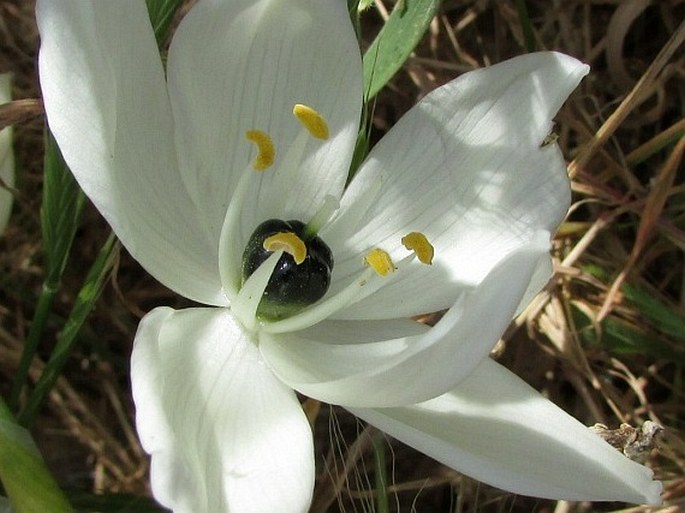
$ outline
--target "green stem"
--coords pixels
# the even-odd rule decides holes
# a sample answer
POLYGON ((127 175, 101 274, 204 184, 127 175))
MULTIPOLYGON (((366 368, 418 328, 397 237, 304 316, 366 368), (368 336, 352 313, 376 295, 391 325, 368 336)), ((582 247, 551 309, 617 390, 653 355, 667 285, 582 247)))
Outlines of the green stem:
POLYGON ((36 353, 55 297, 59 288, 46 282, 43 285, 29 330, 22 353, 18 368, 14 377, 11 389, 9 402, 12 407, 15 411, 19 403, 19 399, 23 386, 27 379, 30 365, 33 358, 36 353))
POLYGON ((534 33, 532 27, 532 25, 525 0, 516 0, 516 6, 522 28, 525 46, 528 52, 534 52, 536 48, 534 33))
POLYGON ((389 513, 389 505, 387 489, 388 484, 387 477, 387 467, 385 441, 384 434, 378 431, 373 437, 374 472, 376 495, 376 513, 389 513))

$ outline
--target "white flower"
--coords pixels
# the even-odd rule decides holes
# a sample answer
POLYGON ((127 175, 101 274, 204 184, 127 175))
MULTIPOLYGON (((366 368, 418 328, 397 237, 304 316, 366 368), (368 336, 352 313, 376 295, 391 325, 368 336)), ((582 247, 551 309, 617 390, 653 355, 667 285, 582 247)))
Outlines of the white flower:
MULTIPOLYGON (((5 185, 10 187, 14 187, 14 156, 12 146, 12 127, 6 127, 0 131, 0 178, 5 185)), ((0 234, 4 233, 11 210, 12 204, 12 194, 4 187, 0 184, 0 234)), ((11 75, 8 73, 4 74, 0 74, 0 105, 7 102, 11 101, 11 75)))
MULTIPOLYGON (((658 503, 661 489, 650 470, 627 459, 487 356, 510 320, 550 276, 549 240, 569 204, 569 186, 558 147, 540 144, 552 128, 551 118, 589 69, 572 58, 556 53, 532 54, 465 75, 425 97, 376 145, 349 186, 344 188, 359 123, 362 97, 360 57, 344 2, 337 0, 200 0, 175 32, 164 71, 142 0, 109 1, 39 0, 37 13, 41 36, 40 75, 48 122, 77 180, 131 253, 157 279, 180 294, 209 306, 182 311, 157 307, 140 323, 132 358, 132 380, 140 441, 152 456, 151 485, 157 500, 179 513, 307 511, 314 480, 312 434, 293 390, 341 406, 450 466, 486 482, 522 494, 557 498, 658 503), (258 305, 278 259, 291 259, 295 286, 303 280, 292 258, 310 258, 313 232, 329 247, 335 261, 325 297, 284 315, 258 305), (253 231, 266 219, 302 221, 311 233, 297 233, 254 245, 253 231), (240 270, 248 242, 268 259, 251 275, 240 270), (450 308, 434 329, 407 319, 416 314, 450 308), (400 240, 412 231, 418 234, 407 249, 400 240)), ((272 297, 271 305, 292 307, 292 297, 272 297)))

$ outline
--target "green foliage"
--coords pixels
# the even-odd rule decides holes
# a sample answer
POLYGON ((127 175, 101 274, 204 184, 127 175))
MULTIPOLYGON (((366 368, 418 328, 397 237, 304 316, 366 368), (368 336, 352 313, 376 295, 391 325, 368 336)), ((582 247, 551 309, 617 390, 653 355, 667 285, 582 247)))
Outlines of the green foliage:
POLYGON ((73 510, 50 475, 38 450, 29 432, 17 424, 6 406, 0 398, 0 477, 10 500, 14 513, 73 513, 73 510))
MULTIPOLYGON (((395 7, 383 28, 365 54, 363 60, 364 86, 365 103, 348 179, 348 184, 368 154, 370 147, 371 101, 403 65, 422 37, 441 4, 441 0, 401 0, 395 7)), ((348 6, 355 30, 359 36, 359 15, 373 4, 373 0, 348 0, 348 6)))
POLYGON ((52 135, 48 133, 46 137, 46 149, 44 165, 43 200, 41 212, 41 220, 43 243, 45 254, 46 282, 49 286, 57 286, 62 276, 76 231, 85 200, 84 196, 63 159, 60 151, 52 135))
POLYGON ((387 471, 386 442, 385 435, 381 432, 377 432, 373 434, 372 445, 374 460, 374 480, 376 496, 376 513, 389 513, 390 510, 388 498, 388 478, 387 471))
POLYGON ((34 315, 22 354, 17 372, 14 378, 10 399, 12 405, 16 406, 18 399, 27 377, 30 364, 37 350, 56 294, 63 274, 85 202, 85 198, 67 166, 52 135, 48 132, 45 139, 45 148, 41 221, 43 245, 45 256, 45 277, 34 315))
POLYGON ((579 333, 586 344, 594 346, 598 345, 607 351, 616 354, 643 354, 675 361, 678 357, 681 361, 685 356, 685 352, 679 356, 675 348, 647 331, 642 327, 628 321, 615 316, 609 316, 600 323, 600 333, 596 330, 590 317, 581 309, 573 304, 572 313, 574 322, 579 333))
POLYGON ((369 98, 373 98, 402 66, 421 39, 441 4, 441 0, 402 0, 397 4, 383 28, 365 54, 363 59, 364 75, 364 89, 369 98))
POLYGON ((679 311, 654 296, 648 292, 632 285, 626 284, 621 288, 625 298, 630 302, 660 331, 675 339, 681 343, 681 349, 685 350, 685 316, 679 311))
POLYGON ((154 30, 158 45, 161 45, 167 36, 170 24, 176 11, 184 0, 146 0, 150 20, 154 30))
POLYGON ((114 261, 116 242, 115 236, 111 233, 93 264, 77 297, 69 317, 59 335, 57 343, 45 368, 38 381, 34 390, 18 418, 23 425, 31 425, 44 401, 52 388, 77 341, 78 333, 97 300, 114 261))
POLYGON ((516 6, 523 33, 525 45, 528 52, 534 52, 536 49, 536 44, 532 25, 525 0, 516 0, 516 6))
MULTIPOLYGON (((645 289, 626 283, 620 289, 626 305, 639 314, 638 322, 622 317, 615 313, 604 319, 597 330, 590 317, 578 305, 573 305, 572 312, 574 322, 584 342, 590 345, 599 345, 608 351, 618 354, 642 354, 679 363, 685 362, 685 318, 680 311, 664 302, 645 289)), ((606 272, 594 266, 588 266, 584 269, 591 274, 603 280, 607 279, 606 272)))
POLYGON ((368 153, 370 145, 369 134, 370 121, 367 120, 366 109, 363 117, 364 119, 356 141, 347 181, 349 183, 361 165, 368 153))

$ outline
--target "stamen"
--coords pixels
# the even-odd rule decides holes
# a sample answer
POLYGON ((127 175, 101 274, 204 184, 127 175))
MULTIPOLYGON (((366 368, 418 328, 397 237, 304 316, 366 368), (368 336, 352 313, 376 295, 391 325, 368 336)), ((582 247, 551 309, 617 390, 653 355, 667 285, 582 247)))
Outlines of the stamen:
POLYGON ((389 254, 385 251, 378 248, 374 248, 364 257, 364 261, 368 265, 380 276, 386 276, 395 270, 396 268, 389 254))
POLYGON ((354 303, 363 300, 387 284, 413 261, 416 256, 412 254, 399 261, 396 266, 399 272, 387 277, 379 277, 373 268, 368 268, 349 284, 334 294, 324 298, 318 303, 289 318, 274 322, 269 322, 262 324, 261 329, 270 333, 281 333, 301 330, 314 325, 332 316, 337 312, 354 303))
POLYGON ((341 291, 334 295, 307 309, 300 313, 286 319, 270 323, 264 323, 260 328, 271 333, 280 333, 301 330, 318 323, 360 298, 360 293, 363 289, 370 288, 370 294, 381 287, 380 283, 371 284, 375 281, 380 282, 386 280, 374 279, 373 273, 372 269, 368 269, 341 291))
POLYGON ((244 203, 249 195, 250 185, 255 175, 248 165, 241 174, 226 212, 219 240, 219 268, 222 284, 230 302, 233 303, 234 299, 240 288, 240 260, 241 254, 237 249, 234 241, 239 240, 240 221, 244 203))
POLYGON ((263 243, 263 248, 268 251, 273 251, 273 252, 281 250, 291 255, 297 265, 301 264, 305 259, 307 255, 307 249, 305 244, 295 233, 289 232, 279 232, 265 239, 263 243))
POLYGON ((275 151, 273 143, 268 134, 262 131, 256 130, 249 130, 244 134, 248 140, 256 144, 258 148, 258 154, 253 165, 254 169, 258 171, 264 171, 273 165, 275 157, 275 151))
POLYGON ((402 244, 409 250, 413 250, 418 258, 420 262, 431 266, 434 255, 434 248, 423 233, 417 232, 411 232, 401 239, 402 244))
POLYGON ((301 104, 296 104, 293 109, 293 113, 313 137, 324 140, 329 139, 329 132, 327 124, 323 117, 315 110, 308 106, 301 104))

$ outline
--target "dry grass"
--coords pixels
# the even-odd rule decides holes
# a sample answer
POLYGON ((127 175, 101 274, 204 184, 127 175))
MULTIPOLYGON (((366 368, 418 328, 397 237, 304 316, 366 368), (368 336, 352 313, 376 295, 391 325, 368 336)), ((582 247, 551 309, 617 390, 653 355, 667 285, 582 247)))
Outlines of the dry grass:
MULTIPOLYGON (((649 419, 667 427, 659 447, 647 462, 665 483, 665 505, 652 511, 674 512, 685 508, 685 409, 684 392, 685 334, 670 326, 684 321, 685 188, 683 178, 685 76, 683 1, 531 0, 527 2, 537 48, 562 50, 592 65, 592 71, 558 116, 558 135, 573 177, 574 205, 555 242, 557 278, 513 324, 498 348, 498 358, 561 406, 589 425, 599 421, 613 428, 624 422, 637 426, 649 419)), ((133 428, 127 361, 137 321, 143 312, 160 303, 179 307, 185 304, 146 275, 123 251, 116 272, 82 334, 82 340, 37 424, 34 434, 63 485, 99 492, 147 493, 147 461, 137 442, 133 428)), ((36 32, 31 3, 23 0, 0 0, 0 72, 11 71, 15 74, 15 98, 27 100, 0 111, 0 120, 15 123, 18 163, 17 204, 6 236, 0 240, 0 392, 7 393, 42 279, 39 211, 41 185, 42 121, 35 71, 36 32)), ((376 100, 373 134, 379 136, 425 93, 465 71, 525 52, 523 31, 515 1, 446 0, 421 44, 402 70, 376 100)), ((512 495, 478 484, 397 443, 388 441, 388 458, 392 460, 390 510, 433 512, 509 511, 570 512, 617 510, 621 505, 593 505, 536 500, 512 495)), ((373 502, 372 441, 378 434, 359 425, 346 413, 310 402, 306 404, 317 429, 320 475, 312 511, 366 511, 373 502)), ((46 357, 83 277, 102 241, 103 223, 91 207, 79 232, 41 357, 46 357)), ((383 8, 364 19, 364 42, 368 44, 381 23, 383 8)), ((30 371, 34 380, 43 365, 37 360, 30 371)), ((377 4, 390 11, 393 2, 386 0, 377 4)))

